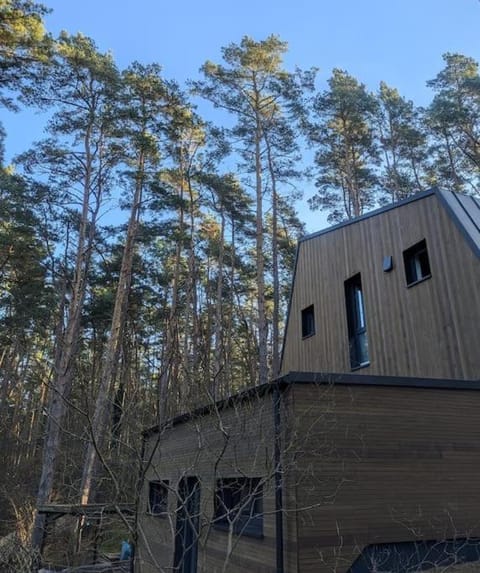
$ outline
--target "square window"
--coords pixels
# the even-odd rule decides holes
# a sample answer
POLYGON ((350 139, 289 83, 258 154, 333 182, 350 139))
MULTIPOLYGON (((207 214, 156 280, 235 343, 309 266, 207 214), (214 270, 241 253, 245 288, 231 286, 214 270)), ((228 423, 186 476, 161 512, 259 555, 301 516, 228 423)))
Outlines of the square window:
POLYGON ((217 480, 215 496, 214 517, 214 527, 221 529, 227 529, 232 528, 234 533, 258 537, 263 536, 263 488, 260 478, 242 478, 224 478, 217 480))
POLYGON ((424 239, 403 252, 406 281, 408 287, 431 277, 431 272, 427 248, 425 239, 424 239))
POLYGON ((155 515, 157 516, 166 514, 168 510, 168 481, 149 481, 149 489, 148 506, 147 510, 151 515, 155 515))
POLYGON ((306 338, 315 334, 315 326, 314 309, 314 305, 310 305, 310 306, 306 308, 301 311, 302 333, 302 338, 306 338))

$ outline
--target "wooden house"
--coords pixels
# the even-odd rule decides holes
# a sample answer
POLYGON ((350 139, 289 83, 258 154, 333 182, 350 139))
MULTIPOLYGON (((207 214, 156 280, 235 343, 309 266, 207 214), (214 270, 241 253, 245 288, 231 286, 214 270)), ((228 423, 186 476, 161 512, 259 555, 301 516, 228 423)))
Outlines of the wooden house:
POLYGON ((480 467, 480 314, 480 204, 471 198, 433 191, 302 240, 299 246, 280 378, 171 420, 163 427, 144 432, 144 485, 140 502, 135 568, 136 572, 219 573, 343 573, 439 571, 451 573, 480 570, 480 496, 477 478, 480 467))

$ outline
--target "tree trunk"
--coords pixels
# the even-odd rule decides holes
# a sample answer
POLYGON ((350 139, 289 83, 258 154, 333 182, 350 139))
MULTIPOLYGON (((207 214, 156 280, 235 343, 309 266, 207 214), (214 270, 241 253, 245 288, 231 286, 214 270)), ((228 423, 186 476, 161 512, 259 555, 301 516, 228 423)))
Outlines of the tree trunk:
POLYGON ((280 342, 279 328, 280 316, 280 297, 279 274, 278 234, 278 198, 276 184, 276 177, 270 143, 265 133, 265 139, 272 190, 272 263, 273 285, 273 305, 272 328, 272 377, 278 376, 280 368, 280 342))
POLYGON ((260 385, 268 382, 268 365, 267 342, 268 337, 265 304, 265 266, 263 228, 263 197, 262 178, 261 149, 262 131, 260 119, 257 112, 255 143, 255 164, 256 186, 256 251, 257 279, 258 341, 258 365, 259 369, 258 382, 260 385))
POLYGON ((183 180, 180 187, 179 230, 179 237, 176 244, 175 250, 174 273, 172 285, 172 299, 168 322, 166 326, 166 337, 158 389, 158 423, 160 427, 165 422, 167 413, 167 403, 168 389, 174 377, 174 373, 178 370, 175 363, 178 359, 178 318, 177 313, 179 291, 183 233, 184 233, 184 215, 183 203, 184 195, 183 180))
POLYGON ((128 303, 132 277, 132 272, 143 188, 144 157, 142 152, 139 158, 137 180, 128 224, 126 240, 116 294, 109 339, 102 365, 101 375, 93 419, 90 428, 91 439, 88 444, 82 473, 81 492, 81 503, 85 504, 94 501, 97 485, 94 480, 98 469, 99 455, 103 448, 108 430, 108 424, 110 409, 110 396, 116 375, 128 308, 128 303))
MULTIPOLYGON (((74 275, 71 292, 71 298, 68 310, 68 317, 64 335, 61 341, 57 341, 53 379, 50 391, 50 400, 47 426, 43 449, 42 468, 36 503, 37 508, 47 503, 53 491, 54 477, 60 445, 62 428, 73 379, 75 360, 77 355, 81 330, 81 317, 86 290, 86 280, 91 259, 91 255, 101 194, 98 194, 96 208, 90 217, 90 200, 91 160, 89 152, 89 134, 87 133, 85 144, 87 166, 84 183, 82 212, 74 275)), ((43 539, 45 520, 45 516, 36 512, 32 538, 32 546, 39 548, 43 539)), ((60 307, 63 308, 63 300, 60 307)))
POLYGON ((225 375, 225 355, 223 331, 223 297, 224 283, 223 278, 224 264, 225 216, 223 206, 220 210, 221 225, 219 237, 217 271, 216 298, 215 305, 214 357, 214 367, 212 389, 213 398, 217 397, 219 389, 221 393, 225 391, 224 385, 225 375))

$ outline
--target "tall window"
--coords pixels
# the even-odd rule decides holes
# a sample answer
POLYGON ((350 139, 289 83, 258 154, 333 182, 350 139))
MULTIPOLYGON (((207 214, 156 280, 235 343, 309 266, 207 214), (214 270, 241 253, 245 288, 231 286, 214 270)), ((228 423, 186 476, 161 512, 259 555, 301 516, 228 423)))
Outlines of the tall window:
POLYGON ((302 338, 313 336, 315 332, 314 306, 310 305, 309 307, 305 308, 301 311, 302 333, 302 338))
POLYGON ((345 282, 345 292, 347 319, 349 342, 350 362, 352 370, 369 364, 367 332, 365 313, 364 300, 361 281, 361 275, 357 274, 345 282))
POLYGON ((263 535, 263 490, 260 478, 249 478, 240 477, 236 478, 225 478, 217 480, 216 488, 214 513, 215 517, 214 526, 221 529, 227 529, 232 528, 235 533, 259 537, 263 535))
POLYGON ((405 272, 407 287, 431 277, 431 273, 426 241, 424 239, 403 252, 404 263, 405 267, 405 272))

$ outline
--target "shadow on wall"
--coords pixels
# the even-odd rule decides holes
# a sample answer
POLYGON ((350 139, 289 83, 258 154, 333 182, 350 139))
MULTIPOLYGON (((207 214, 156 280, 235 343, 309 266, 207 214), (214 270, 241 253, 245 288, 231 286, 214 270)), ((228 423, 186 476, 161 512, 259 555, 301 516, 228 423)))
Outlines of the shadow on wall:
MULTIPOLYGON (((346 573, 415 573, 439 568, 443 571, 457 571, 457 567, 464 564, 475 564, 475 570, 480 570, 480 538, 461 538, 452 540, 407 542, 368 545, 346 573)), ((458 569, 458 571, 466 571, 466 569, 458 569)))

